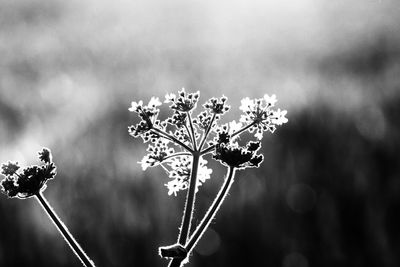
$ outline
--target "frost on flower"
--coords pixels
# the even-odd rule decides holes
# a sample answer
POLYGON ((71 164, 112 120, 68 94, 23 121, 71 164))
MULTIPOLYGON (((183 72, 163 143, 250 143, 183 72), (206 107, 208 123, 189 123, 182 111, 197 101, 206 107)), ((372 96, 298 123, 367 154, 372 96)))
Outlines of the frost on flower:
POLYGON ((253 125, 249 128, 250 132, 255 132, 255 137, 260 140, 262 139, 264 131, 269 131, 272 133, 276 130, 276 126, 289 122, 285 116, 287 112, 286 110, 273 110, 272 107, 274 107, 277 101, 276 97, 274 94, 270 96, 266 94, 263 98, 255 99, 251 99, 247 97, 241 100, 241 104, 240 109, 245 113, 241 117, 240 121, 249 125, 253 125))
POLYGON ((2 165, 2 174, 7 177, 0 182, 2 192, 6 194, 9 198, 17 197, 22 199, 27 198, 39 193, 41 191, 45 190, 47 181, 54 178, 56 174, 56 167, 52 161, 51 153, 49 149, 43 147, 42 151, 38 152, 39 156, 39 160, 45 164, 43 165, 36 165, 25 167, 22 171, 18 172, 19 168, 20 168, 17 163, 9 162, 2 165))
MULTIPOLYGON (((168 194, 170 195, 174 194, 176 196, 179 191, 182 191, 187 189, 189 185, 189 181, 191 173, 192 163, 192 158, 188 156, 180 156, 174 158, 169 164, 171 171, 169 171, 169 179, 173 179, 164 185, 168 188, 168 194)), ((202 185, 205 181, 209 179, 212 172, 212 170, 206 167, 207 161, 202 158, 200 158, 197 177, 198 181, 197 182, 197 188, 202 185)))

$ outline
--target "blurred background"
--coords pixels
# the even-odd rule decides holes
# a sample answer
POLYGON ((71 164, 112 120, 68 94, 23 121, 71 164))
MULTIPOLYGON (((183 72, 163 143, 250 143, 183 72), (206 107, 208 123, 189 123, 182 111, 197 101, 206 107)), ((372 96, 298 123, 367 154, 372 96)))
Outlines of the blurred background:
MULTIPOLYGON (((128 135, 126 127, 136 122, 136 117, 127 110, 133 100, 149 100, 151 96, 163 97, 184 87, 189 91, 201 90, 201 103, 213 96, 228 95, 232 109, 224 121, 240 118, 240 99, 247 96, 252 98, 275 93, 279 99, 278 106, 288 110, 289 123, 263 138, 262 151, 266 157, 262 167, 239 172, 232 189, 217 217, 191 257, 190 266, 268 266, 297 267, 326 266, 400 266, 400 168, 400 95, 400 6, 396 0, 207 1, 116 0, 112 1, 2 0, 0 4, 0 162, 15 160, 23 166, 37 163, 36 152, 43 146, 51 148, 59 171, 56 179, 49 182, 45 195, 97 266, 166 266, 167 262, 157 255, 157 246, 175 243, 182 212, 184 195, 168 196, 164 185, 169 179, 160 167, 143 171, 138 163, 145 154, 146 145, 128 135)), ((81 266, 35 200, 10 200, 0 195, 0 266, 81 266)), ((208 159, 214 170, 212 177, 199 191, 194 222, 199 221, 222 183, 226 169, 208 159)), ((169 116, 166 108, 162 116, 169 116)))

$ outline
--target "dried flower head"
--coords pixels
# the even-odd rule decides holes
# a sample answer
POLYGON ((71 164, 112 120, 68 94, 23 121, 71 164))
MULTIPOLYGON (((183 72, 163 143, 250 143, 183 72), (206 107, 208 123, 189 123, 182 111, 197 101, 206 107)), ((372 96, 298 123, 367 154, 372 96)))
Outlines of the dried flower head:
POLYGON ((39 160, 40 160, 45 163, 48 163, 52 161, 51 157, 51 153, 49 149, 45 148, 43 148, 42 151, 40 151, 38 152, 39 156, 39 160))
POLYGON ((258 155, 257 152, 261 146, 260 142, 249 142, 245 147, 239 146, 237 142, 229 142, 225 143, 221 143, 216 145, 215 151, 213 157, 218 160, 224 165, 229 167, 233 167, 238 169, 242 169, 250 167, 259 167, 259 166, 263 160, 263 155, 258 155))
POLYGON ((11 176, 15 174, 16 172, 20 167, 18 166, 18 162, 12 162, 8 161, 10 162, 4 163, 2 165, 2 169, 1 173, 5 176, 11 176))
POLYGON ((22 199, 30 197, 37 194, 41 191, 45 190, 47 181, 54 178, 56 174, 56 167, 52 160, 50 149, 44 148, 39 152, 39 160, 45 164, 43 165, 34 165, 26 167, 19 172, 18 173, 19 167, 16 163, 9 162, 2 165, 2 174, 7 177, 0 182, 2 191, 4 193, 10 198, 17 197, 22 199))

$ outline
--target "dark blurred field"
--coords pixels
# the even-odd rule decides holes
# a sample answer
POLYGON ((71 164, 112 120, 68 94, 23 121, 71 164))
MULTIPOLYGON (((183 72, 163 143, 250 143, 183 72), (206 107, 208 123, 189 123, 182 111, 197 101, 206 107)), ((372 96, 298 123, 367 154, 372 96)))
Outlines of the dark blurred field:
MULTIPOLYGON (((266 157, 261 169, 240 171, 231 192, 211 227, 191 258, 190 266, 280 266, 284 267, 343 266, 400 266, 400 158, 397 154, 400 148, 400 6, 396 0, 274 1, 117 1, 1 0, 0 5, 0 162, 15 160, 24 165, 36 163, 35 153, 43 146, 51 147, 58 170, 56 179, 50 182, 45 195, 98 266, 167 266, 157 254, 157 246, 171 244, 177 237, 184 196, 169 197, 163 184, 169 180, 160 167, 143 172, 138 163, 145 154, 145 145, 127 135, 127 126, 135 121, 128 109, 132 100, 146 100, 185 87, 189 91, 200 90, 202 103, 212 96, 227 95, 233 108, 226 121, 239 118, 240 98, 276 93, 281 107, 288 110, 289 123, 264 139, 263 152, 266 157)), ((0 266, 81 266, 35 200, 10 200, 0 195, 0 266)), ((207 182, 199 193, 195 215, 198 221, 214 197, 226 171, 212 162, 214 169, 212 180, 207 182)))

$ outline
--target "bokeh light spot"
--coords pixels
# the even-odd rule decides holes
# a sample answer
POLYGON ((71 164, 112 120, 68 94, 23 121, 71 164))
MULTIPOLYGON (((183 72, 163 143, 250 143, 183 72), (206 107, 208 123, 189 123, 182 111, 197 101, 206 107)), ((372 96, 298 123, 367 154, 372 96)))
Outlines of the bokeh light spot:
POLYGON ((386 132, 386 123, 385 118, 381 110, 376 106, 369 106, 364 108, 359 112, 357 114, 356 122, 356 126, 360 134, 366 138, 372 140, 378 140, 383 138, 386 132))
POLYGON ((289 207, 294 211, 298 213, 303 213, 309 211, 315 206, 316 200, 316 193, 309 185, 303 184, 293 184, 295 185, 291 185, 287 192, 286 196, 286 200, 289 207))
POLYGON ((220 247, 221 241, 218 233, 211 228, 208 228, 207 230, 196 246, 195 251, 199 254, 203 256, 209 256, 215 253, 220 247))

